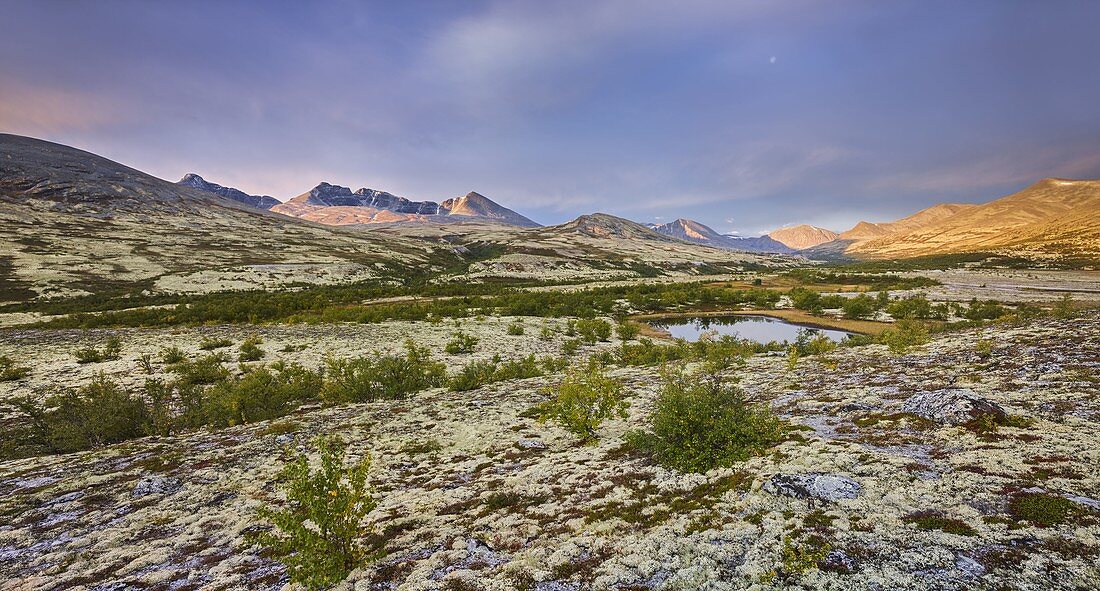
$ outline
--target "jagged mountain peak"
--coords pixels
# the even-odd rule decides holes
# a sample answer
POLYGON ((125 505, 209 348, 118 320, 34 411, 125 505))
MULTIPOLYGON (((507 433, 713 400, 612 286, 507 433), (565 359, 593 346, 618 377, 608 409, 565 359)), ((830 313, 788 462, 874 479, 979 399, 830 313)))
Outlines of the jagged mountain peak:
POLYGON ((189 187, 216 194, 220 196, 255 208, 267 210, 281 203, 277 199, 267 196, 250 195, 235 188, 225 186, 207 181, 196 173, 188 172, 175 184, 189 187))

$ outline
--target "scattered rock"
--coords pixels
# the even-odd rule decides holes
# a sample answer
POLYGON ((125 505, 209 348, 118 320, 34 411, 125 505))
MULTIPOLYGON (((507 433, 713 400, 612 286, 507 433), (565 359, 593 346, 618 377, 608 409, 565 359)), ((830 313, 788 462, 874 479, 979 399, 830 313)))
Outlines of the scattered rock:
POLYGON ((764 484, 764 489, 771 493, 803 499, 812 498, 830 502, 834 502, 841 499, 852 499, 858 497, 862 491, 862 486, 857 482, 849 478, 834 474, 809 473, 805 474, 777 474, 764 484))
POLYGON ((172 495, 179 491, 182 486, 182 482, 176 478, 157 476, 142 479, 135 487, 132 492, 132 497, 137 498, 143 497, 151 494, 172 495))
POLYGON ((526 439, 522 439, 517 442, 517 446, 523 449, 531 449, 542 450, 547 449, 547 445, 541 441, 535 440, 526 439))
POLYGON ((903 405, 904 410, 943 424, 959 425, 989 414, 998 420, 1006 418, 1007 414, 999 405, 976 394, 968 389, 947 389, 921 392, 909 398, 903 405))
POLYGON ((850 556, 841 550, 832 550, 826 556, 820 565, 822 570, 844 574, 848 574, 856 571, 858 567, 858 563, 855 558, 850 556))

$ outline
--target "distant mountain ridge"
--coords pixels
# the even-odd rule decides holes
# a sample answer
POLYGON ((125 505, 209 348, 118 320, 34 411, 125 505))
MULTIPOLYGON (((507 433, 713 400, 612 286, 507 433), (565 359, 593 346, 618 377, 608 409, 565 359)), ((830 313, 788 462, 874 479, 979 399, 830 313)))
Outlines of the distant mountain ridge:
POLYGON ((350 188, 323 182, 309 191, 273 207, 274 212, 331 225, 419 222, 487 221, 522 227, 539 227, 538 223, 475 192, 438 203, 431 201, 414 201, 383 191, 366 188, 361 188, 353 192, 350 188))
POLYGON ((688 219, 681 218, 665 224, 650 226, 657 232, 683 240, 730 250, 770 253, 789 253, 795 250, 767 235, 757 237, 740 237, 721 234, 709 227, 699 222, 688 219))
POLYGON ((1100 180, 1074 180, 1049 178, 1041 180, 1018 192, 980 205, 938 205, 886 225, 887 233, 881 236, 853 240, 843 245, 843 254, 859 258, 898 258, 968 252, 1002 252, 1032 256, 1066 256, 1100 258, 1100 180))
POLYGON ((805 224, 781 228, 767 234, 770 238, 781 243, 794 250, 801 250, 819 245, 837 239, 838 235, 835 231, 805 224))
POLYGON ((175 184, 191 187, 218 195, 246 205, 260 209, 268 210, 281 203, 278 199, 268 196, 249 195, 237 189, 209 182, 197 174, 189 173, 175 184))

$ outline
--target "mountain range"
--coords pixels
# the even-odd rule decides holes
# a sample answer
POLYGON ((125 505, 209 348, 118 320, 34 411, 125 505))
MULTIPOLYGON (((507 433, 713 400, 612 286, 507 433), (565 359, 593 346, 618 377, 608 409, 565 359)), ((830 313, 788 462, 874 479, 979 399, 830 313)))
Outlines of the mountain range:
POLYGON ((649 226, 656 231, 686 241, 738 251, 776 253, 791 253, 798 249, 774 239, 770 234, 758 237, 743 237, 721 234, 709 227, 697 221, 681 218, 665 224, 649 226))
POLYGON ((90 294, 206 292, 380 280, 398 281, 414 273, 433 275, 440 280, 473 281, 502 277, 563 280, 689 275, 795 264, 790 257, 733 252, 672 238, 630 221, 605 214, 587 215, 557 226, 543 227, 474 193, 431 206, 327 185, 291 201, 304 207, 384 209, 396 216, 422 216, 417 223, 375 224, 371 226, 326 225, 261 208, 267 201, 189 175, 176 184, 76 148, 26 137, 0 133, 0 302, 90 294), (351 201, 374 205, 323 205, 351 201))
POLYGON ((328 225, 344 225, 409 222, 485 221, 524 227, 539 227, 538 223, 475 192, 437 203, 432 201, 414 201, 383 191, 361 188, 353 192, 350 188, 322 182, 309 191, 291 199, 284 203, 271 197, 249 195, 239 190, 208 182, 195 173, 188 173, 177 184, 204 190, 250 206, 328 225))
MULTIPOLYGON (((886 222, 862 221, 842 232, 805 224, 781 228, 759 237, 745 237, 722 234, 697 221, 683 218, 664 224, 649 224, 650 230, 687 242, 733 251, 779 254, 797 253, 813 258, 896 258, 970 252, 997 252, 1041 257, 1064 256, 1089 258, 1100 254, 1097 237, 1100 181, 1045 179, 1019 193, 980 205, 946 203, 935 205, 898 220, 886 222)), ((244 204, 327 225, 355 225, 409 223, 487 222, 522 227, 538 227, 538 223, 475 192, 440 202, 414 201, 383 191, 365 188, 356 190, 323 182, 309 191, 282 204, 268 196, 252 196, 238 190, 211 183, 192 173, 179 182, 244 204)))
POLYGON ((413 201, 380 191, 323 184, 287 202, 273 205, 271 197, 250 195, 189 174, 175 184, 75 148, 26 137, 0 133, 0 301, 94 293, 209 291, 403 277, 414 269, 462 280, 507 276, 546 280, 671 275, 805 264, 802 258, 891 259, 960 253, 1008 254, 1033 259, 1100 260, 1100 180, 1045 179, 1015 194, 980 205, 939 204, 890 223, 862 222, 841 234, 810 226, 784 228, 763 237, 745 238, 721 234, 703 224, 687 219, 650 227, 607 214, 588 215, 547 228, 474 192, 438 203, 413 201))

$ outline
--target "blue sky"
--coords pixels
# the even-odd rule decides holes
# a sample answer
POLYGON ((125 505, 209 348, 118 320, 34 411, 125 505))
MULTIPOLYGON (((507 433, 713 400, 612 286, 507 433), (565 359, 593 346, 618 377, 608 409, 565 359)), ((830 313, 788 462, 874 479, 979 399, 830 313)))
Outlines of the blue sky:
POLYGON ((809 223, 843 231, 860 219, 889 220, 941 201, 982 202, 1009 193, 1045 176, 1100 179, 1100 2, 1059 0, 920 1, 844 0, 679 1, 599 0, 548 2, 197 2, 0 0, 7 28, 0 38, 0 129, 81 147, 173 181, 191 170, 220 183, 286 200, 323 181, 437 201, 476 190, 543 223, 557 223, 588 212, 603 211, 645 222, 691 217, 724 232, 755 234, 786 224, 809 223))

